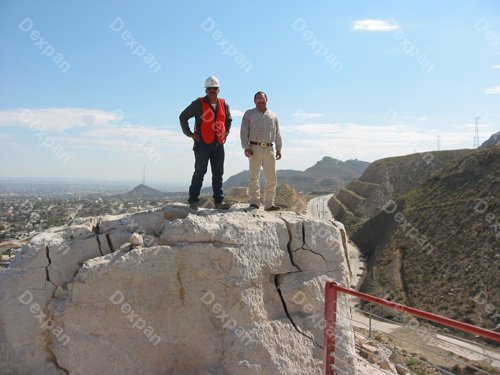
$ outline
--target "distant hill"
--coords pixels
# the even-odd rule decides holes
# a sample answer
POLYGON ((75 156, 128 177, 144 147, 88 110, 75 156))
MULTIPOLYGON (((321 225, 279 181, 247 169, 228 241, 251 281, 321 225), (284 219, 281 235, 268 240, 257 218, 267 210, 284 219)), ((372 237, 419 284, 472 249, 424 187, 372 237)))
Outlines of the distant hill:
POLYGON ((370 164, 370 163, 363 161, 362 161, 355 159, 350 159, 345 161, 345 164, 355 171, 360 175, 365 171, 370 164))
POLYGON ((321 178, 328 176, 334 176, 344 181, 349 181, 360 176, 369 165, 371 163, 349 160, 345 162, 329 157, 324 157, 313 166, 307 169, 303 173, 308 176, 321 178))
POLYGON ((147 186, 147 185, 141 184, 134 188, 130 191, 126 193, 114 195, 113 198, 130 199, 165 199, 168 195, 168 194, 159 190, 147 186))
POLYGON ((492 134, 489 139, 484 142, 483 143, 480 147, 481 148, 497 145, 500 145, 500 132, 499 132, 492 134))
MULTIPOLYGON (((325 191, 332 192, 337 190, 349 183, 352 179, 360 176, 371 163, 357 160, 348 160, 344 162, 330 157, 325 156, 313 166, 304 171, 294 170, 277 170, 277 174, 278 184, 286 184, 299 191, 308 193, 314 191, 325 191)), ((223 184, 223 188, 226 189, 237 186, 248 186, 249 171, 245 170, 228 178, 223 184)), ((207 193, 211 192, 210 188, 206 188, 201 191, 207 193)), ((263 173, 261 173, 261 181, 264 181, 263 173)))
MULTIPOLYGON (((363 291, 379 296, 389 296, 393 299, 415 307, 491 329, 496 328, 498 307, 492 311, 488 306, 500 306, 500 273, 498 269, 500 262, 500 229, 497 224, 500 217, 500 146, 471 150, 448 151, 444 159, 434 152, 434 161, 446 162, 442 167, 432 173, 419 168, 411 156, 391 160, 386 159, 373 163, 360 179, 374 184, 373 191, 384 192, 376 184, 386 184, 386 188, 392 187, 392 194, 384 197, 392 199, 386 207, 372 215, 352 234, 351 238, 368 257, 368 275, 362 287, 363 291), (381 167, 385 173, 375 173, 381 167), (392 166, 383 168, 384 163, 392 166)), ((364 184, 356 187, 360 193, 363 187, 368 190, 364 184)))

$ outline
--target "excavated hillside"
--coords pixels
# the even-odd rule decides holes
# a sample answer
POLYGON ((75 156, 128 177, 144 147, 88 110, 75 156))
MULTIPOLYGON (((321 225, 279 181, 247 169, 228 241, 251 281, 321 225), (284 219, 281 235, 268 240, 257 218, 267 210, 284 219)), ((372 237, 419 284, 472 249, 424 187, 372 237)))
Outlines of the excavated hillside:
POLYGON ((328 203, 334 217, 345 224, 349 234, 360 228, 362 224, 375 215, 388 201, 397 199, 437 171, 470 153, 470 150, 452 150, 413 154, 404 156, 381 159, 371 164, 359 179, 352 180, 350 184, 336 193, 328 203))
MULTIPOLYGON (((500 322, 500 275, 499 271, 500 259, 500 147, 494 146, 469 152, 464 156, 444 167, 411 189, 410 184, 393 185, 393 196, 380 212, 363 224, 350 238, 368 255, 369 271, 361 290, 371 294, 388 297, 412 306, 494 330, 500 322)), ((386 179, 394 181, 395 177, 388 174, 386 179)))

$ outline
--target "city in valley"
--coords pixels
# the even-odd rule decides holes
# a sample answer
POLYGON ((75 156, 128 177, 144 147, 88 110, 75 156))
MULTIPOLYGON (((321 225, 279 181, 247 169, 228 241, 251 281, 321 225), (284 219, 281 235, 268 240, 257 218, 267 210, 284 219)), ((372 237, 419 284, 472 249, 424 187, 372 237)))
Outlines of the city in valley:
MULTIPOLYGON (((70 224, 77 218, 88 217, 111 214, 131 213, 155 208, 177 197, 182 200, 182 193, 164 193, 165 197, 145 194, 141 196, 126 194, 134 188, 134 183, 74 182, 3 180, 0 183, 0 250, 1 262, 4 267, 17 251, 35 235, 51 227, 70 224)), ((170 187, 159 187, 159 189, 166 190, 170 187)))

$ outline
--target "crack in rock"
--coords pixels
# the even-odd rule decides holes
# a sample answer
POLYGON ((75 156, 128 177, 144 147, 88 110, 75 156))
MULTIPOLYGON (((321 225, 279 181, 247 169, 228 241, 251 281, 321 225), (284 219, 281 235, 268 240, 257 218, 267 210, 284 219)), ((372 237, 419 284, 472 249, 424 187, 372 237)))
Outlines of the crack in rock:
POLYGON ((162 218, 160 218, 158 222, 155 227, 155 228, 150 229, 150 230, 154 237, 160 238, 165 229, 168 225, 168 221, 166 221, 162 218))
POLYGON ((287 249, 289 256, 290 260, 292 264, 298 271, 302 272, 302 270, 295 262, 293 256, 293 252, 291 249, 291 243, 293 239, 293 236, 291 230, 290 225, 285 219, 281 218, 280 218, 285 224, 286 227, 288 232, 289 237, 287 245, 287 249))
POLYGON ((177 280, 179 284, 179 295, 181 302, 184 307, 185 304, 185 290, 182 279, 180 275, 180 270, 178 270, 177 273, 177 280))
POLYGON ((288 308, 280 287, 280 274, 278 274, 274 276, 274 278, 275 286, 280 298, 285 313, 288 319, 296 331, 303 336, 311 340, 315 346, 319 347, 323 350, 324 348, 319 344, 318 344, 314 338, 301 331, 297 325, 292 318, 288 310, 288 308))
POLYGON ((100 237, 99 239, 100 229, 100 224, 99 221, 93 229, 93 231, 95 234, 98 245, 99 253, 100 251, 101 256, 104 256, 101 246, 100 237))
POLYGON ((51 281, 50 279, 49 268, 51 264, 52 263, 50 258, 49 249, 48 245, 45 246, 47 260, 48 260, 47 266, 45 267, 46 275, 46 281, 50 282, 51 281))
POLYGON ((46 346, 47 356, 48 354, 49 359, 54 365, 56 368, 62 371, 64 371, 65 374, 69 375, 70 373, 67 369, 63 368, 58 362, 57 357, 56 357, 54 352, 51 350, 49 346, 51 342, 50 333, 50 331, 46 331, 45 335, 49 336, 49 338, 47 340, 48 342, 46 346))
POLYGON ((115 252, 115 249, 111 239, 111 237, 109 233, 105 235, 109 248, 111 253, 115 252))
MULTIPOLYGON (((47 302, 46 306, 42 310, 46 318, 47 316, 47 321, 53 321, 52 316, 49 312, 49 306, 54 299, 57 287, 57 286, 50 278, 49 268, 52 263, 50 256, 49 247, 47 244, 45 248, 47 260, 47 266, 45 267, 46 273, 46 282, 53 284, 54 290, 52 296, 47 302)), ((51 329, 53 327, 47 327, 43 334, 46 342, 45 349, 47 352, 50 361, 51 360, 55 367, 63 371, 69 375, 69 371, 60 366, 58 362, 57 358, 55 354, 50 347, 51 342, 52 344, 51 329)))
POLYGON ((305 227, 304 222, 301 223, 302 229, 302 241, 303 243, 301 247, 304 248, 305 246, 305 227))
POLYGON ((305 250, 313 253, 323 258, 324 262, 328 265, 328 263, 326 259, 323 255, 323 254, 313 251, 312 249, 306 248, 305 239, 305 227, 304 222, 301 223, 302 231, 302 244, 301 248, 296 249, 294 252, 296 252, 300 250, 305 250))
POLYGON ((44 281, 51 283, 56 289, 57 287, 57 285, 50 279, 50 275, 49 268, 52 263, 50 256, 49 247, 50 246, 46 245, 45 248, 47 260, 47 266, 45 267, 46 275, 46 280, 44 281))
POLYGON ((299 250, 303 250, 308 251, 312 253, 320 256, 324 261, 328 266, 328 263, 326 259, 323 255, 323 254, 316 252, 308 248, 303 248, 305 247, 298 249, 299 250))

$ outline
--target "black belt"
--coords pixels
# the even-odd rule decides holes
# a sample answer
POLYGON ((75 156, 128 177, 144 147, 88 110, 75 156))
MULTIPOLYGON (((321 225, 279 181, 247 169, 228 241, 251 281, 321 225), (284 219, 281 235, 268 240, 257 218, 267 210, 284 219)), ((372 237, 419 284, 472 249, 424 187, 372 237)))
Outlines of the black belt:
POLYGON ((260 142, 256 142, 250 141, 250 144, 254 145, 258 145, 262 147, 270 147, 274 145, 271 143, 260 142))

